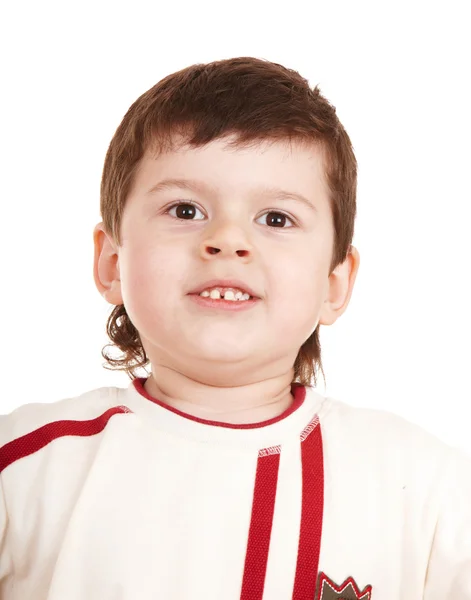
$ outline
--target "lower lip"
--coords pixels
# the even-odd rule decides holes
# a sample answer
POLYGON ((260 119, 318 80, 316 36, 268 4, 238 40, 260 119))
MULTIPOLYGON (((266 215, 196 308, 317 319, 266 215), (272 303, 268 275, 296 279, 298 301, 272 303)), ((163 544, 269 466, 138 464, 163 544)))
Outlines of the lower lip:
POLYGON ((203 297, 197 294, 190 294, 189 297, 198 305, 205 308, 217 309, 229 311, 244 311, 254 306, 261 299, 257 298, 253 298, 248 300, 242 301, 216 300, 209 297, 203 297))

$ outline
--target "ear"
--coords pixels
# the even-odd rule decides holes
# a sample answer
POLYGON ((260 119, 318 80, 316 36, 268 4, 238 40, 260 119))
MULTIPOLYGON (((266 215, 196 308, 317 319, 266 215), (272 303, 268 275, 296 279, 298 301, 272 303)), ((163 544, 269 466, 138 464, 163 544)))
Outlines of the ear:
POLYGON ((360 258, 358 250, 352 245, 345 261, 336 267, 329 277, 328 292, 327 297, 324 301, 321 311, 319 320, 319 324, 326 325, 331 325, 344 313, 350 301, 360 262, 360 258))
POLYGON ((93 234, 94 244, 94 268, 93 273, 96 286, 101 295, 111 304, 117 305, 123 304, 123 300, 121 292, 121 284, 119 268, 119 257, 115 243, 105 230, 102 221, 95 226, 93 234))

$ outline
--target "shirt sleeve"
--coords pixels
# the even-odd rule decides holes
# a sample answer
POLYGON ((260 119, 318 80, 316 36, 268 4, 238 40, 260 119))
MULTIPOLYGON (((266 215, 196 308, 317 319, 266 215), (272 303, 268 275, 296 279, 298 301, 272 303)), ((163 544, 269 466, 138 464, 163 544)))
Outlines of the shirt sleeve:
POLYGON ((452 449, 450 459, 446 462, 441 487, 441 503, 430 555, 424 590, 424 600, 471 600, 471 457, 456 449, 452 449))

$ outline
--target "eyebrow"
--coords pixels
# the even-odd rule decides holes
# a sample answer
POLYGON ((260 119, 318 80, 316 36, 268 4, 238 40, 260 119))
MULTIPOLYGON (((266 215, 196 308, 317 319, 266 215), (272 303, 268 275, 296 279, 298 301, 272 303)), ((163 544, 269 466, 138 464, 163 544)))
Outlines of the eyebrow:
MULTIPOLYGON (((215 192, 213 187, 203 182, 194 179, 174 178, 169 178, 159 182, 147 191, 146 195, 150 195, 162 191, 177 187, 183 189, 194 192, 202 193, 215 192)), ((255 193, 278 200, 295 200, 302 203, 312 210, 317 213, 318 211, 315 205, 304 196, 298 193, 271 186, 264 186, 254 190, 255 193)))

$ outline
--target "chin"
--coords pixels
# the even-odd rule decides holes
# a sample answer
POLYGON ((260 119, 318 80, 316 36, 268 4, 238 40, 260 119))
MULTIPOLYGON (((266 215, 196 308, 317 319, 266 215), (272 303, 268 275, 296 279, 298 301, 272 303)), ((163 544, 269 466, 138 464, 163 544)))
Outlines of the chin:
POLYGON ((215 343, 212 339, 204 340, 200 339, 194 349, 194 354, 201 360, 210 361, 216 363, 225 363, 230 364, 248 359, 252 356, 259 353, 254 351, 253 345, 236 347, 228 340, 223 341, 225 342, 215 343))

